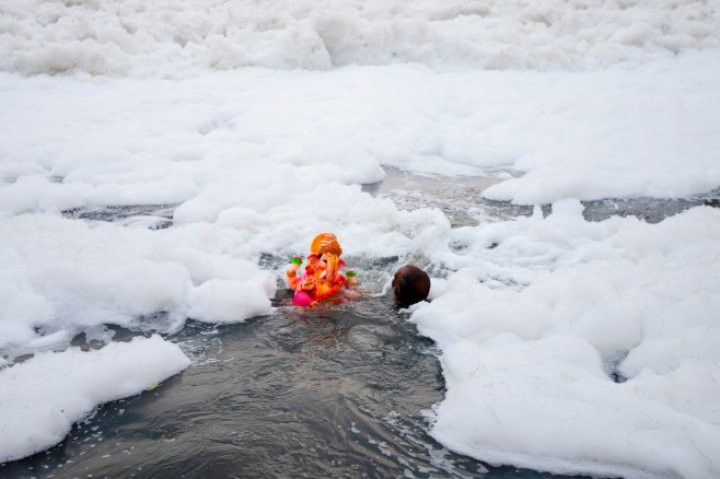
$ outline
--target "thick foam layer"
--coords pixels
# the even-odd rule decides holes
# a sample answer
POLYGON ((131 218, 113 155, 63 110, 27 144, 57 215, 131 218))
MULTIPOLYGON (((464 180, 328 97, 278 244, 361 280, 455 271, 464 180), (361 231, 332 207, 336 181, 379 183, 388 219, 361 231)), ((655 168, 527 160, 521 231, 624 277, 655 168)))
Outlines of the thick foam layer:
POLYGON ((496 69, 582 70, 676 56, 686 51, 717 48, 720 42, 717 2, 663 0, 619 1, 586 0, 573 2, 512 0, 434 2, 430 0, 408 2, 320 1, 196 1, 167 0, 148 3, 138 0, 121 2, 27 1, 5 1, 0 8, 0 70, 29 74, 79 72, 104 75, 174 75, 206 69, 224 70, 253 66, 286 69, 298 68, 324 70, 343 65, 358 64, 374 65, 415 62, 441 68, 473 67, 496 69))
MULTIPOLYGON (((42 336, 64 333, 66 343, 77 332, 108 324, 172 331, 183 326, 186 317, 212 322, 240 321, 270 311, 270 299, 275 293, 275 278, 246 260, 217 254, 210 239, 203 242, 203 232, 189 227, 156 232, 101 223, 91 224, 54 215, 27 215, 12 218, 0 225, 0 275, 3 279, 0 289, 0 347, 5 353, 44 349, 36 342, 42 336), (155 320, 149 316, 157 313, 164 314, 155 320)), ((48 347, 58 347, 55 341, 48 347)))
POLYGON ((21 458, 46 449, 58 443, 67 435, 73 423, 89 415, 95 407, 106 402, 137 394, 180 372, 190 364, 190 360, 182 353, 178 346, 165 341, 157 335, 149 338, 136 338, 126 343, 112 343, 99 350, 84 352, 77 348, 71 348, 62 352, 49 352, 39 353, 25 362, 0 370, 0 419, 2 423, 0 430, 0 463, 21 458))
POLYGON ((78 80, 0 75, 0 99, 5 107, 0 112, 0 176, 18 180, 0 187, 0 209, 13 213, 104 205, 167 204, 185 202, 176 212, 176 221, 214 220, 221 210, 239 206, 263 212, 326 183, 371 183, 383 179, 382 164, 428 173, 467 174, 507 169, 527 172, 519 177, 505 179, 484 192, 487 198, 526 204, 546 203, 565 198, 592 199, 635 196, 680 197, 709 191, 720 185, 720 171, 715 152, 719 150, 720 124, 714 119, 720 108, 720 56, 710 53, 674 62, 658 62, 637 70, 570 74, 525 72, 485 72, 442 74, 415 67, 355 68, 327 73, 248 71, 211 75, 185 81, 78 80))
POLYGON ((436 340, 443 352, 442 363, 448 390, 446 399, 436 408, 433 435, 453 449, 490 462, 523 465, 554 471, 642 477, 651 474, 692 478, 714 477, 720 473, 720 415, 717 405, 720 356, 715 345, 720 338, 720 325, 714 312, 720 310, 720 282, 716 273, 720 268, 720 212, 713 208, 696 208, 652 226, 632 218, 614 218, 597 224, 583 220, 580 205, 566 202, 554 205, 553 215, 466 229, 459 233, 470 246, 465 263, 470 267, 450 277, 447 284, 441 284, 434 301, 417 308, 413 316, 423 333, 436 340), (531 284, 522 289, 503 286, 523 277, 531 284))

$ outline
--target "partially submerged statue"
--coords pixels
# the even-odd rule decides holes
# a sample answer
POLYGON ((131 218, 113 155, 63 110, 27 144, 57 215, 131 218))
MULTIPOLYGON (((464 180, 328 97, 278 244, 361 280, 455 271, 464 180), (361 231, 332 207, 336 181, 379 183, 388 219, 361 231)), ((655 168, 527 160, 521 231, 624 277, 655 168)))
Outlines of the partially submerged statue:
POLYGON ((336 295, 344 288, 348 288, 357 284, 354 271, 347 270, 347 277, 340 273, 340 269, 345 266, 345 262, 341 259, 342 249, 334 233, 323 233, 313 238, 304 271, 299 277, 297 272, 302 264, 302 258, 294 257, 286 272, 286 278, 288 286, 295 291, 292 304, 300 306, 314 306, 318 302, 336 295))

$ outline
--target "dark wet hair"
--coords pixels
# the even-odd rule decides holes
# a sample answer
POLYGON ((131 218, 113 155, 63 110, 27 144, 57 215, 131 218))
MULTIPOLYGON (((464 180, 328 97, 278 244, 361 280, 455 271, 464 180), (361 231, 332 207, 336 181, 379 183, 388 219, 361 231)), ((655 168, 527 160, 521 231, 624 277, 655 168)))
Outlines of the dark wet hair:
POLYGON ((398 305, 405 307, 427 299, 430 288, 430 278, 423 270, 413 265, 406 265, 399 268, 395 274, 392 283, 395 298, 398 305))

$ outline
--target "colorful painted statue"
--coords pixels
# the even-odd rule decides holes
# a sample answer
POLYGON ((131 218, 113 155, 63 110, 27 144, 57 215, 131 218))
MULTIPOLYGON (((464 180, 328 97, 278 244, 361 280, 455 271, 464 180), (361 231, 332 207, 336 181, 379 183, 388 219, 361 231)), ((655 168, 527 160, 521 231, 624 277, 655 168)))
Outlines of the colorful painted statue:
POLYGON ((322 233, 313 239, 307 259, 307 263, 302 274, 298 276, 297 272, 302 264, 302 258, 294 257, 286 272, 287 285, 295 291, 293 304, 300 306, 313 306, 318 302, 336 295, 344 288, 349 288, 357 284, 354 271, 347 270, 347 277, 340 273, 340 269, 345 266, 345 262, 341 259, 342 249, 334 233, 322 233))

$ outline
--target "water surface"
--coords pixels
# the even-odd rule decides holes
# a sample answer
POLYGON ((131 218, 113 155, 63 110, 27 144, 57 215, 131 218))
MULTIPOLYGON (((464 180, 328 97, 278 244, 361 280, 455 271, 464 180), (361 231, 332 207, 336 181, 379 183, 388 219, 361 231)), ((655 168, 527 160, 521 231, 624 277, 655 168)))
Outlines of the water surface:
MULTIPOLYGON (((400 477, 537 478, 554 476, 509 468, 494 469, 481 462, 449 452, 427 434, 428 422, 425 411, 443 398, 444 385, 435 348, 394 307, 389 297, 365 297, 354 303, 302 311, 281 305, 273 315, 254 318, 246 323, 216 327, 191 321, 181 332, 168 338, 180 344, 195 363, 183 373, 144 393, 99 407, 92 417, 74 426, 66 440, 49 451, 0 467, 0 475, 10 478, 35 477, 400 477)), ((125 340, 138 333, 116 329, 115 340, 125 340)), ((280 305, 289 298, 281 293, 276 300, 280 305)))
MULTIPOLYGON (((443 399, 444 384, 436 347, 407 322, 407 313, 396 310, 389 295, 366 295, 353 302, 304 310, 287 306, 290 294, 282 288, 274 300, 275 313, 238 324, 215 326, 189 320, 184 330, 167 338, 179 344, 193 360, 193 366, 152 390, 98 407, 91 417, 73 427, 68 437, 58 446, 28 458, 0 466, 0 476, 8 478, 53 477, 246 477, 269 478, 302 477, 519 478, 530 479, 566 477, 509 467, 497 467, 448 451, 428 435, 432 406, 443 399)), ((390 169, 386 183, 366 186, 368 193, 390 197, 401 207, 437 206, 446 213, 455 227, 531 213, 531 208, 482 200, 480 192, 498 180, 491 178, 449 178, 418 176, 390 169)), ((705 197, 686 200, 605 200, 586 204, 586 218, 598 220, 617 214, 636 214, 651 222, 709 200, 705 197)), ((140 206, 70 211, 66 215, 93 221, 113 221, 153 228, 172 227, 172 205, 140 206)), ((369 279, 377 292, 398 264, 399 258, 358 259, 357 269, 375 272, 369 279)), ((152 331, 130 331, 108 325, 117 342, 152 331)), ((265 254, 259 263, 267 269, 283 268, 285 259, 265 254)), ((97 341, 86 342, 82 334, 73 341, 82 348, 102 347, 97 341)))

